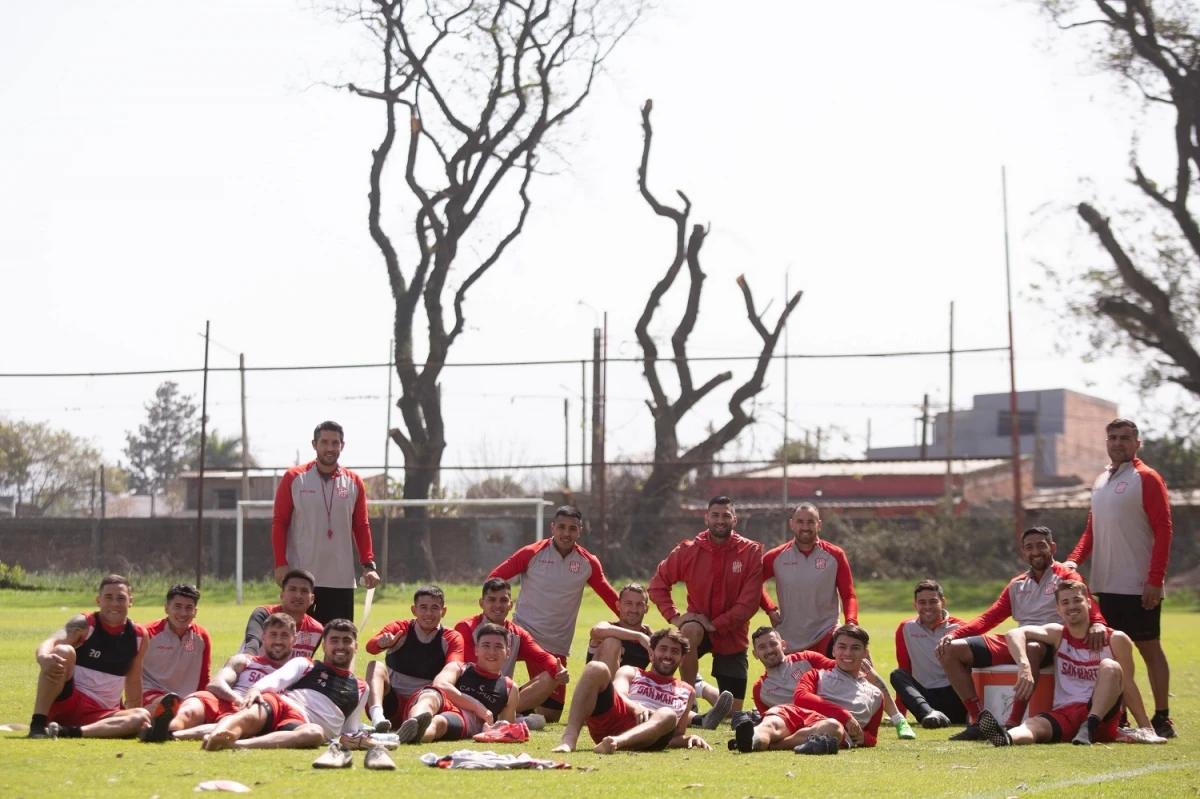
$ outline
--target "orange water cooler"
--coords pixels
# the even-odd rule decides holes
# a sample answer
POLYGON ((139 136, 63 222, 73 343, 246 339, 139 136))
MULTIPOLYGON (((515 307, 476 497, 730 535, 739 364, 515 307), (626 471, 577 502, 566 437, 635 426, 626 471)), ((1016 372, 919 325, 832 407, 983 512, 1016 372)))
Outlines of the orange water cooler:
MULTIPOLYGON (((1002 723, 1008 719, 1013 703, 1013 693, 1017 672, 1015 664, 985 668, 972 669, 972 676, 975 688, 985 707, 1002 723)), ((1053 669, 1048 667, 1041 669, 1041 676, 1028 706, 1026 719, 1051 710, 1053 702, 1054 680, 1053 669)))

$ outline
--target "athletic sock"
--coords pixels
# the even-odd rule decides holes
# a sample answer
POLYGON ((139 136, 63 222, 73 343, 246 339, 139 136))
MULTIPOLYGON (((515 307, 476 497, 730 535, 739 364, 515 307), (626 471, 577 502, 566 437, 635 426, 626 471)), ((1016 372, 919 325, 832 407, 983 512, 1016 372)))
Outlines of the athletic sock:
POLYGON ((1160 709, 1156 709, 1154 716, 1163 719, 1169 719, 1170 715, 1168 706, 1160 709))
POLYGON ((980 698, 977 696, 965 701, 966 706, 969 714, 971 723, 977 723, 979 718, 980 713, 984 710, 984 706, 980 698))
POLYGON ((1005 726, 1015 726, 1021 723, 1026 712, 1028 704, 1027 700, 1023 701, 1014 699, 1012 708, 1005 726))
POLYGON ((59 737, 66 738, 82 738, 82 726, 62 726, 59 731, 59 737))
POLYGON ((48 723, 48 716, 44 714, 33 714, 30 723, 30 733, 42 733, 46 731, 46 727, 48 723))
POLYGON ((905 716, 898 712, 889 717, 894 726, 900 722, 905 720, 905 716))
POLYGON ((386 718, 381 705, 372 705, 369 709, 368 713, 372 724, 376 724, 387 719, 386 718))
POLYGON ((1097 715, 1093 714, 1089 714, 1086 721, 1088 729, 1089 737, 1095 743, 1099 725, 1101 721, 1097 715))

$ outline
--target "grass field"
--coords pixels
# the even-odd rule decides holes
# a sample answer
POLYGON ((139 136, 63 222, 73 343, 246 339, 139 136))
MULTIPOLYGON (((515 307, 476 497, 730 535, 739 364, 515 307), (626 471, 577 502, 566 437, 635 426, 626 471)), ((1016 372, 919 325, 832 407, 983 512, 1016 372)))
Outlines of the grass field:
MULTIPOLYGON (((1067 796, 1194 796, 1200 793, 1200 699, 1197 695, 1197 666, 1200 662, 1200 615, 1170 608, 1164 617, 1164 641, 1173 667, 1171 712, 1182 737, 1164 746, 1098 746, 1086 749, 1064 745, 997 750, 988 745, 947 742, 951 730, 918 731, 918 741, 900 742, 889 727, 882 727, 879 746, 822 758, 801 757, 788 753, 731 754, 725 747, 729 728, 704 734, 715 750, 598 756, 585 749, 566 758, 575 769, 561 772, 451 772, 428 768, 416 759, 422 752, 488 746, 455 742, 402 748, 394 752, 396 772, 367 772, 358 753, 354 770, 330 772, 311 769, 314 751, 232 752, 204 753, 196 743, 141 744, 135 741, 28 741, 19 733, 0 733, 0 797, 27 797, 51 795, 145 797, 190 796, 198 782, 215 779, 236 779, 263 796, 341 797, 379 790, 431 796, 466 795, 631 796, 692 795, 718 797, 817 796, 1000 797, 1052 794, 1067 796)), ((35 687, 34 647, 71 614, 93 606, 92 592, 62 590, 0 591, 0 707, 0 722, 28 723, 35 687)), ((878 669, 885 675, 894 665, 893 632, 905 614, 905 585, 865 584, 859 594, 865 612, 859 620, 876 639, 872 648, 878 669)), ((273 598, 268 585, 253 585, 243 607, 233 604, 227 583, 204 595, 198 619, 211 633, 218 658, 235 650, 250 608, 273 598)), ((1003 583, 975 583, 947 587, 954 614, 970 618, 997 594, 1003 583)), ((372 634, 391 619, 408 617, 410 600, 397 589, 376 600, 365 634, 372 634)), ((588 627, 609 614, 589 591, 580 616, 571 667, 581 665, 588 627)), ((449 622, 476 612, 477 588, 457 586, 448 590, 449 622)), ((139 593, 135 584, 134 620, 147 623, 162 616, 162 592, 139 593)), ((560 725, 549 725, 524 746, 507 748, 546 757, 561 733, 560 725)), ((355 666, 362 676, 368 658, 363 651, 355 666)), ((1138 675, 1144 696, 1150 694, 1143 675, 1138 675)), ((648 618, 652 625, 662 622, 653 610, 648 618)), ((752 681, 761 672, 752 658, 752 681)))

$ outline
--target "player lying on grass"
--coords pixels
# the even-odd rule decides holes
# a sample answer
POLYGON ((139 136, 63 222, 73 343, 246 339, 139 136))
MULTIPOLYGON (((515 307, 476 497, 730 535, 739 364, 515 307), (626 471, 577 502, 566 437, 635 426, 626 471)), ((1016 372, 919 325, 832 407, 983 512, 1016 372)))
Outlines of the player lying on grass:
POLYGON ((410 611, 413 618, 391 622, 365 644, 367 652, 373 656, 386 651, 384 662, 371 661, 366 672, 368 688, 368 715, 377 732, 386 732, 414 716, 410 705, 412 698, 431 683, 448 662, 462 662, 464 655, 463 637, 458 633, 441 625, 446 612, 444 592, 436 585, 424 585, 416 590, 410 611))
POLYGON ((463 638, 465 654, 464 662, 473 662, 475 658, 475 641, 477 632, 483 624, 490 623, 502 626, 509 631, 509 651, 502 673, 507 677, 513 677, 516 661, 523 661, 532 679, 519 688, 519 712, 526 713, 536 709, 561 686, 569 682, 569 672, 555 657, 542 648, 524 628, 507 619, 513 606, 510 583, 501 578, 493 577, 484 582, 479 603, 482 613, 457 623, 454 628, 463 638))
POLYGON ((128 580, 115 573, 102 578, 96 598, 97 612, 75 615, 59 630, 40 644, 35 653, 39 671, 35 703, 28 738, 76 737, 111 738, 133 737, 151 721, 150 713, 139 706, 143 691, 142 668, 148 641, 144 628, 127 618, 133 601, 128 580), (136 706, 123 710, 122 693, 129 704, 136 706))
POLYGON ((321 623, 306 613, 313 601, 315 578, 311 573, 302 569, 293 569, 284 574, 279 605, 255 607, 248 620, 239 654, 259 655, 263 645, 262 633, 267 618, 274 613, 284 612, 293 618, 296 628, 293 657, 313 658, 321 640, 323 627, 321 623))
POLYGON ((573 752, 584 725, 595 743, 594 753, 612 754, 619 750, 657 751, 668 747, 712 749, 701 737, 687 734, 687 723, 694 696, 694 687, 674 677, 690 645, 686 637, 674 629, 666 628, 651 635, 652 660, 649 670, 622 666, 614 675, 605 663, 596 660, 587 664, 574 692, 567 724, 556 752, 573 752))
POLYGON ((487 623, 478 628, 474 663, 448 662, 432 682, 432 686, 421 691, 412 699, 413 716, 398 729, 399 743, 419 743, 440 740, 457 740, 468 739, 483 731, 483 726, 500 720, 512 722, 517 718, 518 692, 512 680, 502 674, 503 665, 508 656, 508 630, 499 625, 487 623))
MULTIPOLYGON (((949 681, 967 709, 970 723, 963 731, 950 736, 950 740, 979 740, 983 737, 977 723, 983 705, 974 686, 971 669, 1013 664, 1013 658, 1003 636, 986 633, 1011 617, 1021 626, 1052 624, 1058 619, 1054 599, 1054 588, 1064 579, 1083 580, 1078 573, 1055 560, 1056 546, 1049 528, 1038 526, 1026 529, 1022 536, 1022 554, 1030 565, 1029 570, 1013 578, 993 605, 977 618, 948 632, 937 645, 935 652, 949 681)), ((1040 641, 1028 640, 1028 655, 1031 663, 1037 664, 1032 673, 1035 686, 1041 669, 1053 662, 1053 651, 1040 641)), ((1099 649, 1104 640, 1104 620, 1094 604, 1091 610, 1090 643, 1099 649)), ((1027 709, 1027 700, 1015 699, 1006 726, 1015 726, 1021 722, 1027 709)))
POLYGON ((988 710, 981 711, 979 723, 984 736, 996 746, 1055 743, 1067 740, 1082 745, 1115 741, 1163 742, 1167 739, 1152 735, 1152 725, 1134 678, 1133 645, 1127 634, 1106 627, 1103 645, 1097 649, 1091 646, 1089 612, 1091 603, 1087 588, 1081 581, 1064 580, 1056 586, 1055 596, 1058 612, 1064 623, 1020 627, 1006 634, 1006 640, 1019 669, 1014 691, 1017 698, 1027 701, 1035 688, 1034 669, 1026 652, 1027 641, 1038 641, 1055 651, 1054 691, 1053 708, 1007 731, 988 710), (1134 733, 1117 731, 1123 701, 1142 729, 1134 733))
POLYGON ((171 737, 184 740, 201 739, 215 728, 216 722, 245 708, 245 694, 261 678, 274 672, 292 658, 296 631, 294 618, 284 613, 273 613, 267 619, 262 630, 262 653, 257 655, 235 654, 225 664, 204 689, 184 698, 169 725, 171 737))
POLYGON ((811 669, 805 672, 796 684, 791 703, 767 708, 759 725, 744 719, 735 729, 734 748, 742 752, 791 749, 799 754, 836 754, 839 747, 874 746, 883 711, 883 692, 867 675, 866 657, 869 637, 866 631, 854 624, 846 624, 836 629, 833 639, 834 667, 811 669))
MULTIPOLYGON (((142 667, 144 691, 141 704, 154 715, 165 714, 170 717, 176 713, 181 697, 189 695, 205 687, 210 679, 211 655, 212 646, 208 632, 194 621, 201 592, 192 584, 176 584, 168 590, 165 606, 167 617, 146 626, 147 650, 142 667)), ((167 739, 167 730, 161 722, 153 730, 161 741, 167 739)), ((152 740, 148 727, 142 734, 142 740, 152 740)))
POLYGON ((324 661, 315 662, 306 658, 293 658, 276 671, 259 679, 245 694, 243 709, 220 720, 213 732, 204 739, 204 748, 210 751, 228 748, 315 748, 327 739, 357 731, 366 702, 367 686, 352 671, 357 645, 357 628, 348 619, 336 619, 325 626, 321 645, 325 651, 324 661))

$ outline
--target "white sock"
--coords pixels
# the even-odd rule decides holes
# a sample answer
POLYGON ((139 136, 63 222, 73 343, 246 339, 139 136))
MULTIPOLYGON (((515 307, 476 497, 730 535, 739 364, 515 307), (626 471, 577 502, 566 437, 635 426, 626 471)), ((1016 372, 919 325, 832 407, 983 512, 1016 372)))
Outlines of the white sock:
POLYGON ((369 709, 369 716, 372 724, 375 724, 386 719, 381 705, 372 705, 369 709))
POLYGON ((896 725, 900 722, 905 720, 905 716, 898 712, 891 715, 890 719, 893 725, 896 725))

